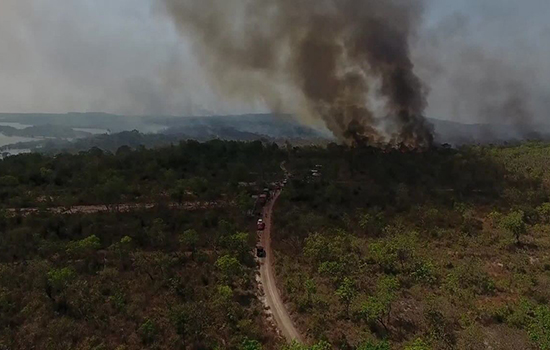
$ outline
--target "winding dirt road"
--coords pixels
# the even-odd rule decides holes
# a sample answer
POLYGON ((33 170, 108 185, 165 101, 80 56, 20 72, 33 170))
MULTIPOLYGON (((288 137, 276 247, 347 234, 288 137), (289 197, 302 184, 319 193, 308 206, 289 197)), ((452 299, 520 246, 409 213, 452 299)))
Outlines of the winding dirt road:
POLYGON ((264 208, 264 219, 266 226, 261 238, 261 244, 267 252, 266 257, 260 261, 260 275, 261 281, 265 295, 266 302, 270 309, 277 326, 288 342, 297 341, 303 343, 303 338, 294 325, 287 309, 284 304, 276 284, 272 262, 273 253, 271 247, 271 236, 273 208, 280 194, 279 190, 264 208))

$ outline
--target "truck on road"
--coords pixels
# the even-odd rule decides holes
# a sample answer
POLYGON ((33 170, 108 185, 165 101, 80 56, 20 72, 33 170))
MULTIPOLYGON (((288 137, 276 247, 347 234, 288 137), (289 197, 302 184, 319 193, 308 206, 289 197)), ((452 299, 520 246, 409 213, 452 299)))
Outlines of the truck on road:
POLYGON ((262 220, 264 219, 258 219, 257 224, 257 230, 259 231, 263 231, 265 230, 265 226, 266 226, 264 221, 262 220))

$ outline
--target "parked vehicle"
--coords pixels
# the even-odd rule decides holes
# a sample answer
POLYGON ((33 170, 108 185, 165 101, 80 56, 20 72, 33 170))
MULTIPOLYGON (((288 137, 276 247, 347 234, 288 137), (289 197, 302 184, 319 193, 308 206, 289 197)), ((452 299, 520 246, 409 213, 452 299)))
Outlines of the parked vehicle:
POLYGON ((258 231, 262 231, 265 230, 265 221, 264 223, 263 219, 258 219, 257 224, 257 229, 258 231))
POLYGON ((266 204, 268 199, 268 196, 265 194, 261 194, 259 197, 259 203, 262 205, 266 204))
POLYGON ((256 254, 258 258, 265 258, 267 254, 265 250, 262 246, 257 246, 256 249, 256 254))

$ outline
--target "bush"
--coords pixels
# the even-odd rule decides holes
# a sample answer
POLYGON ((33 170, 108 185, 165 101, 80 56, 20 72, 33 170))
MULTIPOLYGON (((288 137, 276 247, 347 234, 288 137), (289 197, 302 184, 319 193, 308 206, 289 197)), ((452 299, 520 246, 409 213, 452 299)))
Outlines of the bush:
POLYGON ((412 343, 406 346, 405 346, 404 350, 430 350, 433 348, 426 343, 426 342, 419 338, 419 339, 414 340, 412 343))
POLYGON ((357 347, 357 350, 389 350, 391 349, 390 344, 386 341, 377 342, 373 341, 369 341, 365 343, 364 343, 357 347))
POLYGON ((261 343, 256 340, 253 340, 246 338, 241 344, 239 347, 239 350, 260 350, 263 348, 262 347, 261 343))
POLYGON ((76 277, 76 272, 71 268, 68 267, 60 269, 53 269, 48 272, 47 277, 48 284, 53 288, 57 290, 62 290, 66 288, 76 277))
POLYGON ((76 256, 85 256, 91 254, 96 251, 101 247, 100 240, 96 235, 92 235, 88 237, 79 241, 74 242, 70 242, 67 247, 67 253, 76 256))
POLYGON ((413 278, 418 282, 426 284, 431 284, 435 283, 437 279, 435 275, 435 269, 434 265, 430 262, 418 262, 415 266, 414 270, 412 273, 413 278))
POLYGON ((514 236, 516 240, 516 243, 520 244, 520 238, 526 231, 526 226, 524 220, 524 211, 515 211, 510 213, 502 219, 500 224, 501 228, 505 230, 514 236))
POLYGON ((222 274, 225 281, 232 281, 236 278, 240 277, 243 271, 243 268, 239 261, 234 257, 229 255, 226 255, 221 257, 216 261, 215 266, 219 269, 222 274))
POLYGON ((496 287, 494 282, 487 273, 485 273, 477 262, 473 261, 469 261, 459 266, 448 274, 445 283, 446 287, 451 292, 460 294, 465 289, 471 289, 476 294, 491 294, 495 291, 496 287))
POLYGON ((550 350, 550 308, 546 305, 543 306, 538 306, 534 311, 534 316, 528 327, 528 332, 531 340, 537 344, 541 350, 550 350))
POLYGON ((148 319, 140 326, 138 330, 138 334, 140 335, 141 339, 144 344, 150 344, 154 342, 156 338, 157 334, 157 328, 154 322, 148 319))
POLYGON ((540 221, 544 223, 550 223, 550 203, 544 203, 536 209, 536 211, 538 215, 540 221))

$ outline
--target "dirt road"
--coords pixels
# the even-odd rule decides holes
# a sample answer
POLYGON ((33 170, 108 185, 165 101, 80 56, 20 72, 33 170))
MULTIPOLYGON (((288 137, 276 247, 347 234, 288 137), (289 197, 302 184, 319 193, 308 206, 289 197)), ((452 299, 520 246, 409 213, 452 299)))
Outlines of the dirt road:
POLYGON ((266 302, 270 309, 277 326, 288 342, 297 341, 303 343, 303 339, 291 320, 289 313, 284 304, 276 284, 272 262, 273 255, 271 247, 272 216, 273 208, 281 192, 277 192, 272 200, 266 206, 264 210, 264 219, 266 226, 261 238, 261 244, 265 249, 267 254, 265 258, 260 261, 260 273, 261 281, 265 295, 266 302))

